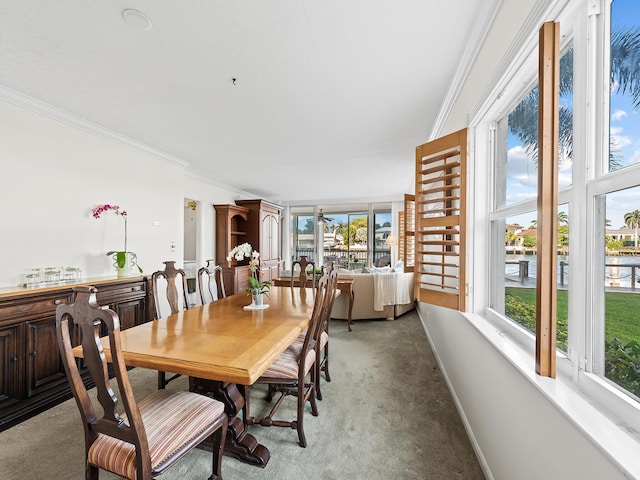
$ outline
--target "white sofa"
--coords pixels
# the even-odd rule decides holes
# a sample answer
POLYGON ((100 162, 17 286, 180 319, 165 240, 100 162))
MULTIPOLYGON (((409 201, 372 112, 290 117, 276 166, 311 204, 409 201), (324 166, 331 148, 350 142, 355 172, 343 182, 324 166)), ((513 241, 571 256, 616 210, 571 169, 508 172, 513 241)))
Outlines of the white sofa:
MULTIPOLYGON (((392 320, 414 308, 413 279, 413 273, 397 273, 397 280, 403 282, 409 293, 410 302, 406 304, 385 305, 381 311, 374 310, 374 295, 375 289, 373 273, 348 273, 340 273, 338 279, 353 279, 354 303, 352 313, 352 320, 363 319, 385 319, 392 320)), ((349 299, 347 294, 343 293, 335 301, 330 318, 341 319, 348 320, 348 313, 349 299)))

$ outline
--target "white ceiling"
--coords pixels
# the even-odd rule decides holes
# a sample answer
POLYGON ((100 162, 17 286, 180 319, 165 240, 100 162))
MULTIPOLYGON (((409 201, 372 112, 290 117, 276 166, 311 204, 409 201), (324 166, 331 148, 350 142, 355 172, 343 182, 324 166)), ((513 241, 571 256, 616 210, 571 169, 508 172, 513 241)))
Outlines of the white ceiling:
POLYGON ((114 0, 106 1, 66 0, 0 0, 0 85, 33 98, 74 118, 79 118, 164 153, 166 157, 185 162, 191 175, 261 197, 290 204, 396 200, 413 186, 414 147, 426 141, 466 48, 467 37, 481 12, 482 0, 114 0), (152 28, 143 32, 124 22, 122 11, 128 8, 141 11, 152 21, 152 28))

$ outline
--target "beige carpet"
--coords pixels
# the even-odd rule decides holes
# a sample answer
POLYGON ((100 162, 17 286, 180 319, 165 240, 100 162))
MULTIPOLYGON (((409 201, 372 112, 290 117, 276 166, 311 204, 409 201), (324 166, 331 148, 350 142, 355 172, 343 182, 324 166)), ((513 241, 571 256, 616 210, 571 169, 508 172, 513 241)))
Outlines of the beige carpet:
MULTIPOLYGON (((271 452, 271 460, 265 469, 248 466, 228 457, 223 458, 223 479, 363 479, 469 480, 484 479, 478 463, 436 364, 417 315, 411 312, 393 321, 356 321, 352 332, 347 331, 345 322, 332 320, 330 345, 332 382, 322 384, 324 400, 319 403, 320 416, 314 418, 310 413, 304 418, 308 448, 298 447, 296 431, 284 428, 252 426, 250 430, 271 452)), ((83 433, 75 401, 70 400, 0 434, 0 480, 70 480, 83 478, 83 433)), ((210 474, 210 453, 196 450, 159 478, 166 480, 206 479, 210 474)), ((137 397, 152 392, 156 385, 156 372, 138 368, 129 372, 137 397)), ((263 399, 265 391, 256 386, 252 391, 252 410, 256 413, 269 407, 263 399)), ((295 398, 288 398, 281 414, 287 419, 294 418, 295 398)), ((170 388, 186 388, 186 378, 171 383, 170 388)), ((119 477, 101 471, 101 479, 114 479, 119 477)))

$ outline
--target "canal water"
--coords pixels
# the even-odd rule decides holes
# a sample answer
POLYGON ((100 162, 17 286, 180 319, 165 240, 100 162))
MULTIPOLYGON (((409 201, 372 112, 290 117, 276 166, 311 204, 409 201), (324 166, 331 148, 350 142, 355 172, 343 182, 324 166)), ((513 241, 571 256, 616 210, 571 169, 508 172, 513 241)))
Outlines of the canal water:
MULTIPOLYGON (((640 256, 605 256, 606 267, 604 271, 605 277, 605 284, 609 287, 631 288, 633 276, 635 278, 636 288, 640 288, 640 256)), ((529 284, 535 284, 536 276, 536 255, 506 255, 505 277, 513 282, 529 284), (520 260, 528 262, 528 275, 524 278, 524 282, 521 282, 522 267, 519 264, 520 260)), ((558 285, 563 286, 568 285, 568 280, 570 272, 569 256, 558 255, 558 285)))

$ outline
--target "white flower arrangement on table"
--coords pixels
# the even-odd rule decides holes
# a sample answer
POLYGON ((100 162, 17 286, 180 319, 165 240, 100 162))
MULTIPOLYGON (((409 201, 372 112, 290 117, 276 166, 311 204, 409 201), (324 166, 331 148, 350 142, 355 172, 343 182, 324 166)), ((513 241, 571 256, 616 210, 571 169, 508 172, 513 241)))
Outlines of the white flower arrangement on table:
POLYGON ((231 250, 226 258, 228 262, 234 259, 239 262, 247 258, 249 259, 249 265, 251 272, 248 286, 246 290, 248 295, 265 294, 268 298, 271 286, 271 281, 260 281, 261 265, 259 252, 255 251, 249 243, 244 243, 235 247, 231 250))

